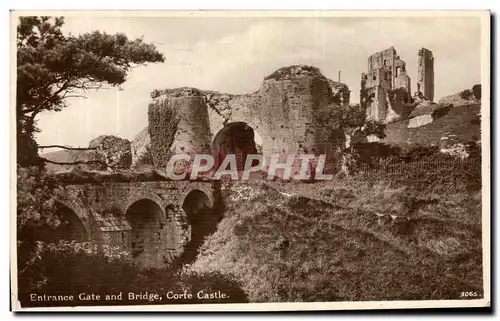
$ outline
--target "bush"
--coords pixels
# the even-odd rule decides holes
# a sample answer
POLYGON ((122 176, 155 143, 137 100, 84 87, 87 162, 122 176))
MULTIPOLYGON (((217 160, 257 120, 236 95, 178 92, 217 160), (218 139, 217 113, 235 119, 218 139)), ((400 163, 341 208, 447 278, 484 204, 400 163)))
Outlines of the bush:
MULTIPOLYGON (((33 293, 45 293, 49 295, 72 295, 76 297, 82 292, 99 294, 108 293, 115 293, 127 288, 138 275, 139 270, 131 264, 129 253, 118 248, 88 242, 80 243, 62 240, 57 243, 46 244, 42 242, 37 242, 36 252, 31 261, 22 269, 18 270, 18 289, 20 300, 24 306, 35 305, 45 306, 48 302, 31 302, 29 296, 33 293)), ((68 305, 68 302, 50 302, 55 305, 68 305)))
POLYGON ((408 162, 414 161, 418 161, 427 157, 429 157, 438 156, 440 152, 438 147, 436 146, 416 146, 418 147, 407 148, 401 151, 400 156, 403 161, 408 162))
POLYGON ((453 191, 476 191, 481 189, 481 150, 473 141, 464 145, 467 149, 468 158, 462 159, 455 156, 442 153, 437 146, 418 146, 404 149, 392 148, 379 143, 361 144, 356 149, 355 160, 351 165, 351 174, 362 173, 362 179, 373 182, 380 181, 389 182, 395 186, 403 186, 410 185, 419 190, 436 191, 446 190, 453 191))
POLYGON ((469 89, 467 89, 461 92, 460 93, 460 98, 464 99, 465 100, 469 100, 472 96, 473 94, 471 90, 469 89))
POLYGON ((475 98, 479 100, 480 98, 481 100, 481 92, 482 88, 480 84, 477 84, 472 87, 472 91, 475 98))
POLYGON ((246 295, 237 282, 219 273, 185 273, 171 269, 160 270, 154 269, 144 270, 135 265, 131 258, 130 253, 119 248, 96 244, 92 242, 78 243, 74 241, 61 241, 57 243, 45 244, 37 241, 36 253, 24 269, 18 271, 18 291, 19 299, 23 307, 30 306, 59 306, 112 305, 218 303, 247 302, 246 295), (84 301, 77 299, 73 301, 63 301, 39 302, 30 300, 30 294, 63 295, 73 295, 76 299, 80 293, 101 295, 101 301, 84 301), (128 300, 128 292, 137 293, 157 293, 163 297, 163 301, 135 300, 128 300), (220 291, 228 295, 227 299, 210 298, 206 299, 199 299, 196 294, 200 291, 207 293, 220 291), (185 291, 193 295, 193 299, 173 300, 166 300, 166 295, 169 290, 179 294, 185 291), (123 299, 118 301, 105 300, 104 296, 108 294, 118 295, 121 291, 123 299))
POLYGON ((260 196, 248 201, 228 204, 228 210, 218 229, 204 244, 197 260, 188 270, 201 274, 219 272, 235 278, 240 281, 251 302, 309 302, 332 301, 454 299, 459 297, 461 288, 468 287, 481 292, 481 238, 477 224, 476 211, 472 212, 463 204, 471 199, 462 194, 458 200, 455 195, 437 194, 423 197, 406 187, 394 188, 388 183, 372 183, 364 181, 359 177, 352 177, 345 180, 332 182, 332 186, 326 186, 322 193, 325 201, 314 201, 301 196, 287 197, 261 188, 260 196), (415 214, 403 227, 388 214, 401 216, 405 207, 414 207, 415 214), (390 222, 384 225, 372 211, 381 211, 390 222), (431 211, 434 216, 425 216, 427 211, 431 211), (468 217, 474 217, 469 226, 468 217))

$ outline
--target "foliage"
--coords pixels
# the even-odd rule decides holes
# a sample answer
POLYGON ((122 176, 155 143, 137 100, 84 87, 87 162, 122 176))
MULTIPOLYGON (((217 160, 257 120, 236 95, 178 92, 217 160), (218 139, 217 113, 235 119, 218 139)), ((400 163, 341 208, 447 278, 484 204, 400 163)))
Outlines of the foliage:
POLYGON ((463 100, 468 100, 472 97, 473 93, 470 89, 467 89, 460 92, 460 98, 465 99, 463 100))
POLYGON ((18 239, 29 240, 36 240, 37 238, 35 234, 37 229, 43 225, 57 227, 60 222, 59 218, 54 215, 57 205, 56 201, 64 191, 62 187, 53 179, 49 177, 41 170, 37 167, 29 168, 18 168, 17 173, 17 217, 18 239))
POLYGON ((356 160, 371 164, 378 161, 380 158, 384 158, 391 157, 395 155, 399 155, 401 152, 401 147, 386 144, 377 142, 373 142, 371 143, 358 143, 353 146, 353 152, 352 154, 356 160))
POLYGON ((292 65, 294 66, 283 67, 275 71, 268 76, 263 79, 266 80, 273 80, 277 81, 285 79, 289 79, 296 75, 302 74, 306 74, 318 76, 321 76, 319 69, 315 67, 304 65, 292 65))
POLYGON ((45 244, 41 242, 37 242, 37 252, 29 266, 19 272, 19 298, 23 306, 44 306, 91 305, 125 305, 148 304, 215 303, 247 302, 246 296, 237 282, 219 273, 190 274, 169 269, 161 270, 144 270, 133 264, 128 252, 116 247, 96 244, 92 242, 78 243, 74 241, 61 241, 57 243, 45 244), (30 294, 43 294, 51 295, 73 295, 76 299, 72 302, 58 301, 42 302, 30 301, 30 294), (134 300, 129 300, 128 292, 138 293, 157 293, 163 296, 164 301, 134 300), (229 295, 228 299, 217 299, 199 300, 195 294, 202 289, 205 293, 220 291, 229 295), (169 291, 176 293, 193 293, 193 299, 167 301, 165 295, 169 291), (77 299, 80 293, 101 295, 101 301, 84 301, 77 299), (118 295, 121 291, 124 299, 117 301, 106 301, 103 297, 107 294, 118 295))
POLYGON ((334 93, 332 99, 331 98, 331 103, 339 105, 344 105, 344 103, 348 103, 349 101, 350 94, 350 90, 346 87, 343 86, 338 88, 337 89, 336 93, 334 93))
POLYGON ((476 100, 477 99, 481 99, 482 95, 481 96, 481 91, 482 89, 481 84, 477 84, 472 87, 472 92, 476 100))
POLYGON ((39 242, 43 237, 44 231, 49 231, 58 227, 62 218, 55 214, 59 203, 55 201, 63 194, 64 190, 57 181, 47 176, 39 167, 34 166, 30 168, 18 168, 17 173, 17 213, 16 217, 17 237, 18 270, 22 271, 28 267, 32 261, 36 259, 39 248, 39 242))
POLYGON ((90 242, 80 243, 73 241, 62 240, 57 243, 46 244, 41 241, 37 241, 36 254, 26 267, 20 270, 18 275, 20 295, 37 292, 41 293, 48 290, 51 295, 65 295, 87 291, 98 291, 100 287, 105 286, 110 290, 119 285, 123 282, 124 286, 136 273, 133 267, 128 268, 124 263, 130 262, 128 253, 116 247, 95 244, 90 242), (108 282, 117 280, 109 279, 105 285, 100 279, 111 272, 120 274, 122 279, 118 285, 108 282))
POLYGON ((383 182, 376 184, 356 178, 324 184, 324 190, 316 186, 303 184, 323 197, 322 201, 296 195, 289 197, 260 188, 260 195, 245 202, 230 202, 225 217, 219 224, 218 230, 202 246, 197 261, 187 269, 195 273, 219 272, 240 281, 251 302, 331 301, 453 299, 458 298, 464 286, 480 292, 482 288, 480 214, 476 205, 467 194, 420 194, 409 186, 394 188, 383 182), (411 220, 392 219, 390 215, 411 215, 411 220), (388 220, 380 220, 373 210, 380 211, 388 220), (412 211, 405 211, 412 206, 412 211))
POLYGON ((424 190, 429 192, 452 193, 472 192, 481 190, 481 153, 476 147, 469 152, 469 157, 464 159, 451 155, 442 153, 437 147, 419 147, 415 148, 407 149, 388 157, 380 158, 371 162, 361 159, 355 164, 356 168, 356 172, 362 172, 360 179, 371 181, 376 181, 383 180, 389 182, 395 186, 404 186, 409 185, 419 190, 424 190))
POLYGON ((150 131, 151 142, 150 146, 159 146, 159 148, 151 148, 151 155, 153 163, 156 168, 165 168, 171 156, 169 150, 174 141, 175 134, 177 130, 180 120, 178 112, 169 105, 169 100, 157 100, 150 104, 149 103, 148 113, 149 133, 150 131))
POLYGON ((433 118, 438 118, 446 116, 449 112, 453 106, 452 104, 447 104, 443 105, 435 105, 435 107, 431 114, 433 118))
POLYGON ((17 86, 16 99, 17 121, 18 163, 22 166, 27 166, 39 163, 37 146, 32 135, 39 130, 36 126, 36 116, 43 111, 59 111, 67 106, 66 99, 72 97, 81 97, 88 90, 101 88, 103 84, 118 86, 125 82, 128 72, 135 66, 142 65, 149 62, 164 62, 164 56, 157 51, 154 45, 144 43, 142 39, 130 40, 122 32, 112 35, 97 31, 76 36, 71 35, 65 36, 62 32, 64 17, 55 18, 45 17, 29 16, 21 17, 17 30, 17 86))
MULTIPOLYGON (((381 139, 385 137, 385 129, 386 125, 380 122, 373 120, 366 120, 366 111, 358 104, 350 106, 342 106, 334 104, 333 103, 316 114, 316 120, 319 126, 323 128, 324 130, 323 138, 325 142, 331 143, 337 146, 345 146, 344 142, 346 138, 346 133, 350 133, 353 138, 350 146, 346 147, 352 152, 351 146, 364 140, 368 136, 373 135, 381 139)), ((344 150, 346 153, 348 150, 344 150)))
POLYGON ((361 127, 361 131, 364 137, 366 137, 372 135, 376 136, 380 139, 382 139, 386 137, 385 130, 386 126, 385 124, 375 120, 369 120, 361 127))
POLYGON ((366 110, 369 106, 370 104, 373 100, 373 96, 368 94, 368 90, 366 88, 367 76, 368 78, 367 74, 363 73, 361 79, 360 98, 360 104, 362 109, 366 110))
POLYGON ((332 104, 320 111, 317 116, 317 120, 321 122, 321 125, 325 127, 338 128, 358 127, 363 125, 365 122, 366 116, 364 111, 359 104, 349 106, 345 106, 341 105, 332 104))
POLYGON ((430 157, 438 154, 440 149, 436 146, 417 146, 415 147, 408 147, 400 151, 400 156, 404 161, 408 162, 413 161, 417 161, 427 157, 430 157))

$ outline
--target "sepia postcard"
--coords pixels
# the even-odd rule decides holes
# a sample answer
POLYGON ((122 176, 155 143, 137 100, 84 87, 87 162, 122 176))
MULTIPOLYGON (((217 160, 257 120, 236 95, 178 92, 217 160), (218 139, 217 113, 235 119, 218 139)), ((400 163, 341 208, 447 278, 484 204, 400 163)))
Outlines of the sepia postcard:
POLYGON ((266 311, 461 308, 490 308, 490 11, 11 11, 11 19, 11 177, 11 311, 266 311))

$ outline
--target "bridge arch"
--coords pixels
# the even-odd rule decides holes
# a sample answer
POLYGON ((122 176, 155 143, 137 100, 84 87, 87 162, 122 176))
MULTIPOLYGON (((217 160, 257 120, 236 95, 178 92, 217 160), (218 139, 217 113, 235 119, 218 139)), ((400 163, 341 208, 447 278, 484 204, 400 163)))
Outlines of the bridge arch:
POLYGON ((212 191, 206 184, 194 183, 189 185, 182 191, 178 204, 180 208, 183 208, 186 199, 189 194, 194 191, 199 191, 204 194, 207 198, 208 202, 207 204, 211 209, 214 205, 214 198, 212 194, 212 191))
POLYGON ((125 211, 125 217, 131 227, 130 241, 132 256, 139 264, 145 267, 159 267, 163 266, 164 262, 160 261, 161 256, 157 255, 158 249, 162 247, 163 239, 162 234, 162 230, 165 224, 165 215, 161 206, 156 202, 147 198, 142 198, 134 201, 125 211))
POLYGON ((59 225, 54 229, 44 229, 42 232, 42 239, 48 242, 56 242, 62 239, 70 241, 85 242, 90 240, 90 230, 86 212, 81 208, 75 205, 70 205, 63 201, 56 201, 55 215, 59 220, 59 225))
MULTIPOLYGON (((156 204, 160 209, 163 208, 163 204, 162 200, 157 194, 150 192, 142 190, 138 191, 134 191, 132 197, 128 199, 128 202, 124 205, 123 209, 123 213, 126 215, 127 212, 130 207, 135 203, 142 200, 148 200, 156 204)), ((162 218, 166 218, 165 213, 162 209, 162 218)))
POLYGON ((183 253, 180 259, 182 263, 191 263, 196 258, 199 248, 203 243, 206 237, 215 232, 219 219, 219 217, 215 211, 213 198, 207 192, 191 186, 183 197, 181 206, 186 216, 187 223, 190 227, 190 237, 189 241, 186 245, 183 253))

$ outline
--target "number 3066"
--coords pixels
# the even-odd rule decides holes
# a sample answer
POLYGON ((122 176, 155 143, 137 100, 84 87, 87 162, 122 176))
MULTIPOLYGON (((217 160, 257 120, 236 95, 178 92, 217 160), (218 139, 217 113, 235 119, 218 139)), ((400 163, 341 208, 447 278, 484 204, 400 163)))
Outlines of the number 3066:
POLYGON ((480 295, 477 292, 473 291, 469 291, 467 292, 461 292, 460 297, 463 298, 472 297, 476 297, 480 295))

